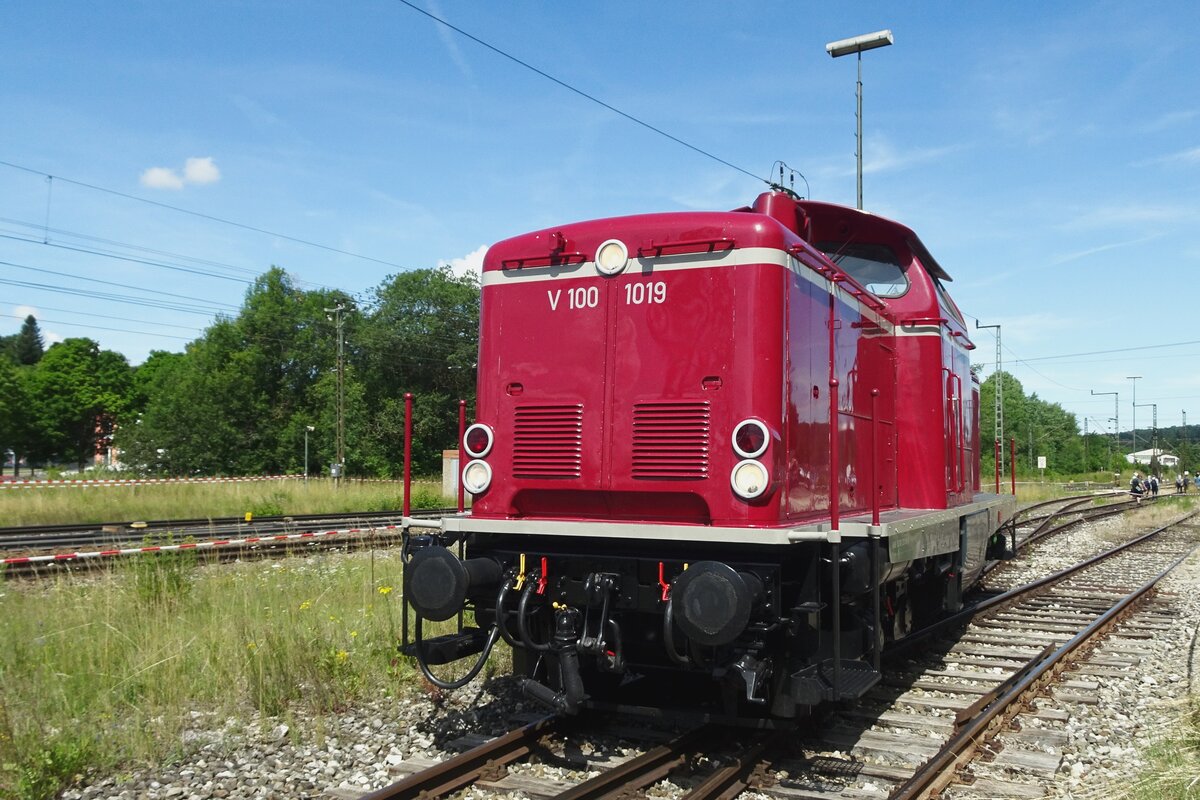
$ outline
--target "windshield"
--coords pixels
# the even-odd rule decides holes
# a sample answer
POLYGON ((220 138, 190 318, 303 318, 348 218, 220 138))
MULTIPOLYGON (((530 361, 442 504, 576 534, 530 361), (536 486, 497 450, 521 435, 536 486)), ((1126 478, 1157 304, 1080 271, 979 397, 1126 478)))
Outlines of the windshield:
POLYGON ((907 277, 894 251, 889 246, 877 244, 823 242, 815 246, 828 256, 832 262, 872 293, 880 297, 889 298, 899 297, 907 291, 909 284, 907 277))

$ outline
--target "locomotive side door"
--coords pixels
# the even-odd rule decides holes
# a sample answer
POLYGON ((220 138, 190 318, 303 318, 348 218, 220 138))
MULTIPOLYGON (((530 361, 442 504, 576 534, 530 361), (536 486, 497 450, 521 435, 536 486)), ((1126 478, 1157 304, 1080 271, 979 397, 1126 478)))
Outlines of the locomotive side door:
POLYGON ((970 500, 973 493, 973 478, 970 466, 972 428, 968 423, 973 410, 969 385, 964 385, 964 375, 970 376, 966 352, 948 342, 944 346, 945 366, 943 370, 945 394, 944 413, 946 481, 948 505, 956 505, 970 500))

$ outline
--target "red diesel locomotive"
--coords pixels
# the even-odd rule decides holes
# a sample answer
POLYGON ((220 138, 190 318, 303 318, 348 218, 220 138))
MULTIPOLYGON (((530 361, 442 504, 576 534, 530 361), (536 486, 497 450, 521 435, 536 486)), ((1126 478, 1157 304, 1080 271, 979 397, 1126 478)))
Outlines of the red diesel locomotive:
POLYGON ((500 637, 510 644, 527 693, 554 708, 683 706, 711 717, 790 718, 821 701, 859 697, 879 680, 879 652, 926 620, 956 610, 986 561, 1004 551, 998 528, 1011 514, 1012 498, 979 492, 978 383, 969 370, 967 327, 943 285, 949 277, 908 227, 861 211, 803 199, 776 188, 734 212, 649 214, 575 223, 508 239, 489 249, 483 270, 477 420, 464 435, 462 481, 474 500, 470 513, 430 522, 413 520, 405 574, 405 598, 417 614, 416 642, 405 644, 431 681, 459 686, 476 673, 500 637), (423 640, 421 620, 448 620, 471 610, 479 627, 423 640), (474 670, 454 683, 435 678, 429 666, 478 655, 474 670))

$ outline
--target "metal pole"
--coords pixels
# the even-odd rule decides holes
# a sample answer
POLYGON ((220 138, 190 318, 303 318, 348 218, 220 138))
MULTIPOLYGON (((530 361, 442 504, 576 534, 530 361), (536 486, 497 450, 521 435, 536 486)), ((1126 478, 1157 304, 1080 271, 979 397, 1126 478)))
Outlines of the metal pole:
POLYGON ((459 407, 458 458, 458 467, 456 476, 457 496, 457 512, 462 513, 465 508, 465 492, 462 477, 463 454, 465 453, 465 447, 464 443, 466 423, 466 400, 459 400, 459 407))
POLYGON ((857 54, 857 89, 856 93, 857 105, 856 115, 857 123, 857 207, 860 211, 864 208, 863 201, 863 123, 862 116, 863 112, 862 103, 862 69, 861 50, 857 54))
POLYGON ((995 493, 1000 494, 1001 462, 1001 442, 999 438, 996 438, 994 443, 995 455, 995 493))
POLYGON ((831 549, 831 563, 833 646, 833 688, 835 700, 840 700, 842 687, 841 641, 840 562, 840 529, 839 525, 840 497, 838 414, 838 393, 839 381, 836 375, 836 332, 837 326, 836 303, 836 286, 832 284, 829 302, 829 371, 828 375, 830 422, 830 522, 829 538, 831 549))
POLYGON ((890 29, 828 43, 825 50, 834 58, 853 53, 857 55, 856 115, 857 209, 863 210, 863 151, 862 52, 868 50, 889 46, 894 43, 890 29))
POLYGON ((1016 465, 1015 438, 1010 437, 1009 445, 1010 447, 1010 458, 1011 462, 1010 466, 1011 486, 1011 492, 1014 497, 1016 496, 1016 490, 1015 486, 1016 482, 1016 474, 1015 476, 1016 465))
POLYGON ((1136 381, 1143 376, 1127 376, 1127 379, 1133 381, 1132 398, 1132 404, 1133 410, 1132 415, 1132 442, 1131 453, 1137 453, 1136 442, 1136 381))
POLYGON ((877 401, 879 394, 879 389, 871 389, 871 459, 870 482, 872 490, 872 525, 876 526, 880 525, 880 489, 877 478, 878 472, 877 428, 878 424, 877 417, 877 401))
POLYGON ((405 429, 403 479, 403 493, 402 512, 405 517, 410 514, 411 476, 411 449, 412 427, 412 393, 405 393, 404 397, 405 403, 405 429))
POLYGON ((1004 436, 1003 413, 1003 381, 1002 358, 1002 324, 983 325, 976 319, 976 329, 996 328, 996 361, 994 403, 994 437, 999 444, 998 461, 1001 475, 1003 468, 1003 440, 1004 436))
POLYGON ((1119 393, 1114 391, 1112 392, 1098 392, 1090 390, 1091 395, 1096 396, 1114 395, 1114 434, 1113 439, 1119 451, 1119 393))
POLYGON ((339 302, 336 307, 323 309, 328 313, 333 313, 337 335, 336 394, 336 422, 335 445, 335 461, 339 466, 338 475, 335 480, 335 485, 340 485, 340 476, 344 471, 345 460, 344 441, 344 313, 347 309, 343 303, 339 302))
POLYGON ((1084 419, 1083 443, 1084 447, 1084 464, 1085 472, 1090 471, 1088 459, 1088 421, 1086 417, 1084 419))
POLYGON ((309 459, 308 436, 308 432, 307 428, 304 432, 304 480, 306 484, 309 476, 309 459))

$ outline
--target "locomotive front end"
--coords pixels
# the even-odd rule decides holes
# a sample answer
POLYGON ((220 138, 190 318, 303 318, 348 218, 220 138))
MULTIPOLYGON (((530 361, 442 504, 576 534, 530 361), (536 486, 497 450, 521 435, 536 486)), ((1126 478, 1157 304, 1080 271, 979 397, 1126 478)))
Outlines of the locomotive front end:
MULTIPOLYGON (((956 602, 963 588, 957 568, 964 515, 952 510, 918 515, 899 509, 895 324, 886 305, 810 244, 813 222, 796 198, 774 191, 736 212, 643 215, 577 223, 509 239, 490 248, 484 264, 476 418, 464 435, 461 481, 473 500, 470 514, 450 517, 408 541, 404 596, 417 614, 417 643, 408 649, 437 686, 460 686, 478 672, 492 647, 504 639, 528 695, 568 714, 584 706, 689 709, 711 718, 791 718, 820 701, 859 697, 879 679, 878 655, 885 641, 905 635, 918 615, 956 602), (421 621, 447 621, 466 609, 478 627, 423 640, 421 621), (477 654, 476 666, 457 682, 442 681, 428 668, 477 654), (894 521, 871 524, 882 509, 894 521)), ((972 511, 990 525, 999 518, 986 505, 972 511)), ((935 366, 933 396, 941 404, 941 364, 935 366)))

